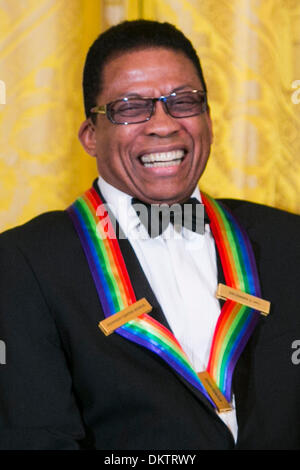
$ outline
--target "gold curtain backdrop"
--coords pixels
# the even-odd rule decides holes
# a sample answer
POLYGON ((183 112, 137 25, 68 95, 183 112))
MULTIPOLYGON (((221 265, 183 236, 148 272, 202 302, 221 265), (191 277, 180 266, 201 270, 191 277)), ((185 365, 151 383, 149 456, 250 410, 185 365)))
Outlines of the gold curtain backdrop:
POLYGON ((208 87, 208 96, 214 127, 214 142, 210 159, 206 172, 200 183, 201 188, 216 197, 231 197, 245 199, 266 204, 300 214, 300 0, 71 0, 0 0, 0 176, 0 231, 24 222, 43 211, 66 208, 82 191, 88 188, 96 174, 96 162, 82 151, 77 138, 77 131, 84 117, 81 86, 83 64, 88 47, 100 32, 112 24, 125 19, 145 18, 174 23, 191 39, 200 56, 208 87))

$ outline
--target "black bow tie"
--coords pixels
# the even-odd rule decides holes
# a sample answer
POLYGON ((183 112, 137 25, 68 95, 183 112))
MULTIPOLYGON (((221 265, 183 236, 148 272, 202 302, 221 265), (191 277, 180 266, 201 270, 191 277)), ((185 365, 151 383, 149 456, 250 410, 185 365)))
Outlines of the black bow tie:
POLYGON ((196 198, 190 198, 182 204, 177 203, 170 206, 166 204, 149 204, 141 201, 136 198, 132 198, 132 205, 140 219, 141 222, 145 227, 148 232, 150 237, 153 238, 164 232, 170 222, 175 226, 180 228, 184 227, 192 231, 200 234, 204 234, 204 225, 210 222, 205 210, 204 205, 199 202, 196 198))

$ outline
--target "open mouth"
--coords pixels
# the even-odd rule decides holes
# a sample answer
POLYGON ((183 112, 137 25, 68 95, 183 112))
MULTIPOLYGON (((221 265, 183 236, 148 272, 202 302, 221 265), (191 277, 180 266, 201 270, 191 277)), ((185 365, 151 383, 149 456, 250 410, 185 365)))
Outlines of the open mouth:
POLYGON ((178 150, 171 150, 173 151, 155 153, 145 154, 140 157, 140 160, 144 167, 150 168, 153 167, 163 167, 178 166, 183 161, 185 154, 185 150, 180 149, 178 150))

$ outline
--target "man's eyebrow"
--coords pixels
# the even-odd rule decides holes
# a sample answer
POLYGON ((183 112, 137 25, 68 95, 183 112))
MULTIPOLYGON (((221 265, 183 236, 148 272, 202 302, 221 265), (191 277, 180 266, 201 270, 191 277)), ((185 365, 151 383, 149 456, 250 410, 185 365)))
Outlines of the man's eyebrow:
POLYGON ((195 87, 194 87, 189 84, 186 84, 181 86, 174 88, 176 89, 173 89, 171 93, 180 91, 181 90, 188 88, 195 89, 195 87))
POLYGON ((132 92, 128 93, 119 94, 119 96, 112 101, 114 101, 123 100, 121 99, 132 97, 136 97, 140 98, 145 96, 144 95, 137 92, 132 92))
MULTIPOLYGON (((120 94, 119 97, 114 100, 114 101, 118 100, 122 100, 124 98, 135 97, 139 98, 146 97, 152 98, 151 97, 144 94, 141 94, 137 92, 132 92, 128 93, 120 94)), ((180 91, 188 88, 193 90, 195 87, 189 84, 185 84, 171 90, 167 95, 171 94, 172 93, 180 91)))

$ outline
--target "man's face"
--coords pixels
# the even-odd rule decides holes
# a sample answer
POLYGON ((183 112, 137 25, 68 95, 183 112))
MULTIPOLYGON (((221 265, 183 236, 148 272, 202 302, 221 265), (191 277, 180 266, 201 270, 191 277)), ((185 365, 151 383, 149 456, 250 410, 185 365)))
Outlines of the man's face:
MULTIPOLYGON (((166 113, 161 102, 157 102, 155 112, 149 121, 137 124, 117 125, 110 122, 105 115, 98 115, 96 125, 90 124, 89 120, 83 123, 79 136, 85 148, 91 155, 96 156, 99 173, 107 182, 126 193, 148 203, 168 203, 183 202, 191 195, 206 165, 209 156, 212 137, 210 118, 208 112, 192 117, 176 119, 166 113), (156 154, 164 154, 166 159, 172 158, 181 159, 179 164, 165 164, 168 166, 146 166, 141 157, 150 156, 155 159, 156 154)), ((156 97, 169 95, 172 91, 183 91, 196 89, 204 90, 193 63, 182 53, 163 48, 150 48, 126 53, 108 62, 103 71, 103 90, 96 101, 99 106, 124 97, 130 94, 140 95, 142 97, 156 97)))

